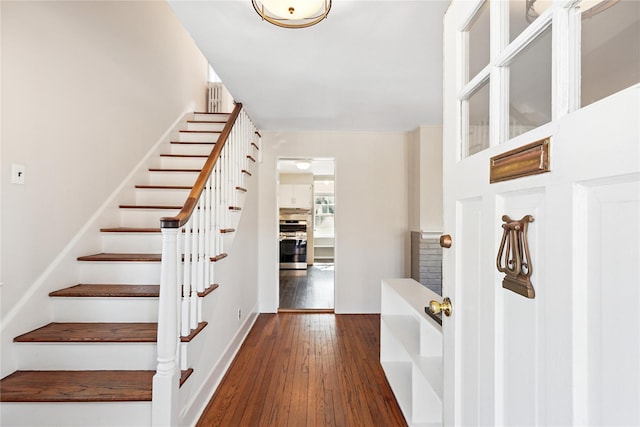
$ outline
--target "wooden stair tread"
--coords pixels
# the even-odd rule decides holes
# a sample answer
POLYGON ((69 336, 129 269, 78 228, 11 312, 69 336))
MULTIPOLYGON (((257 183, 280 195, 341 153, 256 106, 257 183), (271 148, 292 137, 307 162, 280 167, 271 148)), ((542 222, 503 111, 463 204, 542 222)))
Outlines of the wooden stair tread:
POLYGON ((237 186, 235 189, 238 191, 243 192, 245 192, 246 194, 247 191, 248 190, 242 187, 237 186))
POLYGON ((104 261, 127 262, 161 262, 161 254, 149 253, 99 253, 96 254, 78 257, 78 261, 104 261))
MULTIPOLYGON (((162 228, 144 227, 113 227, 111 228, 104 228, 100 229, 101 232, 112 233, 160 233, 162 228)), ((221 229, 220 232, 224 234, 225 233, 230 233, 236 230, 228 227, 227 229, 221 229)))
MULTIPOLYGON (((129 401, 151 401, 152 395, 152 384, 155 371, 143 370, 91 370, 89 371, 17 371, 0 380, 0 402, 106 402, 129 401)), ((181 372, 180 385, 184 384, 194 369, 189 369, 181 372)))
POLYGON ((147 228, 143 227, 113 227, 109 228, 101 228, 100 230, 101 232, 112 233, 157 233, 161 232, 161 228, 155 228, 151 227, 147 228))
POLYGON ((157 342, 157 323, 151 322, 91 322, 87 323, 81 322, 52 322, 42 327, 14 338, 14 342, 101 342, 157 342))
POLYGON ((196 169, 176 168, 149 168, 148 170, 152 172, 187 172, 200 173, 202 169, 196 169))
POLYGON ((119 208, 124 209, 150 209, 173 210, 178 210, 182 209, 182 205, 178 206, 178 205, 171 206, 167 205, 134 205, 122 204, 124 205, 119 205, 119 208))
POLYGON ((180 130, 179 133, 204 133, 206 134, 221 133, 221 131, 205 130, 180 130))
POLYGON ((206 289, 202 292, 198 292, 198 296, 201 297, 205 297, 211 293, 218 288, 219 288, 219 285, 217 284, 213 284, 213 285, 206 289))
POLYGON ((181 158, 206 158, 210 157, 208 155, 188 154, 160 154, 160 157, 164 157, 181 158))
MULTIPOLYGON (((53 322, 44 326, 14 338, 14 342, 27 342, 90 343, 157 343, 157 323, 152 322, 53 322)), ((181 337, 182 342, 189 342, 207 326, 208 322, 202 322, 187 336, 181 337)))
POLYGON ((194 187, 185 185, 184 186, 168 185, 135 185, 135 188, 140 189, 159 189, 166 190, 164 189, 173 190, 190 190, 194 187))
POLYGON ((189 342, 195 338, 208 324, 208 322, 200 322, 196 328, 192 330, 188 336, 183 336, 180 338, 181 342, 189 342))
POLYGON ((152 379, 156 371, 17 371, 0 381, 0 402, 79 402, 108 401, 151 401, 152 379))
POLYGON ((217 142, 198 141, 170 141, 170 144, 202 144, 215 145, 216 143, 217 142))
POLYGON ((210 261, 215 262, 216 262, 227 257, 229 255, 226 253, 222 253, 218 255, 213 257, 210 257, 210 261))
MULTIPOLYGON (((97 254, 83 256, 76 258, 80 261, 114 262, 161 262, 161 254, 124 253, 99 253, 97 254)), ((210 258, 214 262, 226 257, 228 256, 225 252, 210 258)))
MULTIPOLYGON (((187 123, 203 123, 207 124, 212 123, 225 123, 228 121, 224 120, 187 120, 187 123)), ((218 114, 227 114, 225 113, 215 113, 218 114)), ((200 113, 198 114, 202 114, 204 113, 200 113)))
POLYGON ((159 285, 137 285, 115 284, 80 284, 48 293, 52 297, 94 297, 98 298, 107 297, 159 297, 159 285))

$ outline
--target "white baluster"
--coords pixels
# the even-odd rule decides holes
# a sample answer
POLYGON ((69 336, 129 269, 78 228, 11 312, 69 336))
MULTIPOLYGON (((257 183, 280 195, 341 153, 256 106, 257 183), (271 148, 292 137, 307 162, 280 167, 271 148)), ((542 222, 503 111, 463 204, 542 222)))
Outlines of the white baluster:
POLYGON ((194 307, 193 298, 195 298, 195 283, 197 279, 197 259, 198 247, 197 232, 198 234, 197 226, 198 210, 196 206, 188 223, 191 230, 190 234, 186 240, 190 240, 191 250, 188 256, 185 252, 184 263, 186 269, 190 270, 190 281, 188 287, 185 284, 185 294, 184 299, 185 303, 183 317, 185 323, 183 326, 183 336, 189 335, 191 330, 195 329, 193 322, 193 311, 194 307))
MULTIPOLYGON (((205 231, 204 240, 205 244, 204 257, 204 275, 202 283, 202 289, 198 288, 198 292, 202 292, 211 286, 210 275, 210 268, 209 268, 211 253, 212 242, 211 241, 213 223, 212 196, 212 185, 215 172, 214 170, 207 181, 207 184, 205 190, 205 231)), ((199 321, 202 321, 201 315, 199 315, 199 321)))
POLYGON ((189 263, 192 251, 192 240, 190 237, 192 233, 190 220, 183 228, 182 236, 179 236, 178 241, 180 240, 180 237, 184 240, 184 247, 183 260, 180 264, 183 270, 183 280, 181 288, 181 322, 180 331, 182 336, 186 336, 189 335, 189 301, 191 287, 192 273, 189 263))
POLYGON ((222 202, 221 181, 221 161, 216 165, 215 190, 215 201, 214 205, 215 209, 214 215, 215 219, 214 238, 214 251, 213 255, 215 256, 220 253, 220 243, 222 214, 221 206, 222 202))

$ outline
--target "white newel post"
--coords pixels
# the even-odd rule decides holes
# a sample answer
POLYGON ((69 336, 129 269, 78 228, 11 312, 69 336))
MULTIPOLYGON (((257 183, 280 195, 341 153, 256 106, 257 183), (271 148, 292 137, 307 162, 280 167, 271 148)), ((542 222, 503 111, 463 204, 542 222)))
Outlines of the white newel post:
POLYGON ((178 306, 180 302, 180 289, 178 285, 178 271, 179 255, 177 237, 179 228, 162 228, 163 246, 162 252, 157 344, 157 371, 153 378, 152 415, 152 426, 175 426, 178 422, 178 408, 179 367, 178 358, 179 332, 179 319, 178 306))

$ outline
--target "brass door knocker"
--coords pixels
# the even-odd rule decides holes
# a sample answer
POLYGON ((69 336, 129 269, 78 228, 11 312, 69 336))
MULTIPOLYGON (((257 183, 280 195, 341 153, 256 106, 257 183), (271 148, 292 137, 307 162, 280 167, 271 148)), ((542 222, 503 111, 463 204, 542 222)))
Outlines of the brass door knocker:
POLYGON ((535 298, 535 291, 530 280, 530 277, 533 271, 527 240, 527 232, 528 224, 534 221, 533 216, 527 215, 521 219, 515 221, 505 214, 502 218, 503 235, 496 261, 498 271, 506 274, 502 283, 503 287, 528 298, 535 298))

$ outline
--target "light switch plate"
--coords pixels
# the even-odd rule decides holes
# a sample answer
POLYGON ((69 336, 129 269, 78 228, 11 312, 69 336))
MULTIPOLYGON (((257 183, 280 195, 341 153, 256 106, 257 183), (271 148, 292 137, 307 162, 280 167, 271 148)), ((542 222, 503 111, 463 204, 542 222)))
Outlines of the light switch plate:
POLYGON ((12 164, 12 170, 11 183, 16 184, 24 185, 25 183, 25 178, 26 168, 24 165, 12 164))

